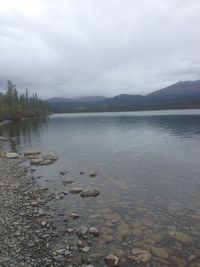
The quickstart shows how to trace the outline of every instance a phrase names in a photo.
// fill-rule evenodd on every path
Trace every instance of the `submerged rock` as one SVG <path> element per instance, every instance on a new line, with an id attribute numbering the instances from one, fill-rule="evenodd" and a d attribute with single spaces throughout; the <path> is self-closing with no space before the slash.
<path id="1" fill-rule="evenodd" d="M 148 251 L 141 249 L 136 248 L 132 250 L 132 254 L 134 254 L 130 256 L 127 258 L 131 261 L 138 263 L 145 263 L 149 261 L 150 261 L 152 256 L 151 255 Z"/>
<path id="2" fill-rule="evenodd" d="M 97 176 L 97 173 L 96 172 L 92 172 L 88 175 L 91 177 L 93 177 Z"/>
<path id="3" fill-rule="evenodd" d="M 72 188 L 70 189 L 70 193 L 74 194 L 78 194 L 84 190 L 82 188 L 74 187 L 76 188 Z"/>
<path id="4" fill-rule="evenodd" d="M 45 165 L 49 165 L 55 162 L 58 158 L 56 154 L 55 153 L 51 153 L 49 154 L 44 154 L 38 155 L 38 157 L 33 156 L 35 155 L 30 156 L 32 155 L 29 156 L 31 166 L 32 165 L 37 165 L 41 166 Z"/>
<path id="5" fill-rule="evenodd" d="M 79 218 L 80 216 L 79 215 L 75 213 L 72 213 L 68 216 L 73 219 L 74 219 L 74 220 Z"/>
<path id="6" fill-rule="evenodd" d="M 98 237 L 99 235 L 100 234 L 98 229 L 94 227 L 90 227 L 89 230 L 89 234 L 94 235 L 92 236 Z"/>
<path id="7" fill-rule="evenodd" d="M 68 180 L 64 180 L 63 183 L 65 185 L 71 184 L 75 181 L 69 179 Z"/>
<path id="8" fill-rule="evenodd" d="M 54 153 L 51 153 L 47 154 L 43 154 L 41 157 L 45 160 L 55 161 L 58 160 L 58 156 Z"/>
<path id="9" fill-rule="evenodd" d="M 41 158 L 37 158 L 35 159 L 31 159 L 30 162 L 31 165 L 40 165 L 40 163 L 44 160 Z"/>
<path id="10" fill-rule="evenodd" d="M 61 170 L 60 173 L 60 175 L 64 175 L 68 173 L 69 172 L 65 170 Z"/>
<path id="11" fill-rule="evenodd" d="M 171 231 L 167 233 L 169 234 L 168 235 L 173 238 L 183 243 L 187 244 L 191 244 L 193 242 L 193 238 L 187 234 L 179 231 Z"/>
<path id="12" fill-rule="evenodd" d="M 81 194 L 82 197 L 95 197 L 99 195 L 101 193 L 97 190 L 95 188 L 94 190 L 88 191 L 83 191 Z"/>
<path id="13" fill-rule="evenodd" d="M 169 258 L 169 254 L 168 253 L 164 248 L 154 247 L 151 249 L 152 254 L 159 258 L 168 259 Z"/>
<path id="14" fill-rule="evenodd" d="M 115 266 L 119 266 L 120 260 L 117 256 L 110 254 L 107 256 L 106 256 L 104 260 L 106 265 L 113 267 Z"/>

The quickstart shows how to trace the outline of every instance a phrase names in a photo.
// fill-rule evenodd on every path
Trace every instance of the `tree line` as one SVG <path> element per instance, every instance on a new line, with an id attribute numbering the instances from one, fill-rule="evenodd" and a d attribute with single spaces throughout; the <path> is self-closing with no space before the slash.
<path id="1" fill-rule="evenodd" d="M 7 87 L 5 92 L 0 92 L 0 121 L 7 120 L 19 120 L 22 118 L 30 118 L 47 115 L 50 113 L 50 109 L 48 103 L 38 98 L 37 94 L 29 95 L 28 89 L 26 89 L 25 93 L 19 93 L 15 85 L 10 81 L 7 82 Z"/>

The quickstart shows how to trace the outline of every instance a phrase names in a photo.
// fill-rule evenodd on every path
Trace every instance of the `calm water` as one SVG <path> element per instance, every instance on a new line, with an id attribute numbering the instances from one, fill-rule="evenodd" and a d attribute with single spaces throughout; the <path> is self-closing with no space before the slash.
<path id="1" fill-rule="evenodd" d="M 58 194 L 74 186 L 90 189 L 96 188 L 101 192 L 99 197 L 92 199 L 83 199 L 77 195 L 69 195 L 60 201 L 53 201 L 50 205 L 53 210 L 54 221 L 62 227 L 62 221 L 57 214 L 63 212 L 78 212 L 81 216 L 80 222 L 72 221 L 71 226 L 83 224 L 97 226 L 103 234 L 96 242 L 94 250 L 98 248 L 103 254 L 105 250 L 112 251 L 120 248 L 126 251 L 134 247 L 141 247 L 149 249 L 153 247 L 160 247 L 167 250 L 171 258 L 175 257 L 187 262 L 190 255 L 197 255 L 196 262 L 200 254 L 200 110 L 192 110 L 188 111 L 174 111 L 142 112 L 75 114 L 53 115 L 47 120 L 23 121 L 19 123 L 8 125 L 0 128 L 0 135 L 5 135 L 15 137 L 11 143 L 6 145 L 9 150 L 23 151 L 29 148 L 47 152 L 56 152 L 60 159 L 54 164 L 47 167 L 37 167 L 37 174 L 44 176 L 37 181 L 42 186 L 49 187 L 50 191 Z M 68 177 L 74 180 L 74 185 L 64 186 L 63 181 Z M 96 171 L 99 175 L 94 178 L 88 177 L 89 171 Z M 112 236 L 114 240 L 105 246 L 105 241 L 108 236 Z M 65 169 L 69 172 L 66 176 L 61 176 L 58 171 Z M 177 231 L 181 236 L 172 236 Z M 85 173 L 81 177 L 80 170 Z"/>

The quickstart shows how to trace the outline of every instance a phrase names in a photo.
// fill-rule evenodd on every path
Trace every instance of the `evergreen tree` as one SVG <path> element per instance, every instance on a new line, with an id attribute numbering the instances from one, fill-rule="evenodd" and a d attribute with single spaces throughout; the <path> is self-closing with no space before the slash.
<path id="1" fill-rule="evenodd" d="M 9 80 L 8 79 L 6 91 L 5 93 L 0 93 L 0 121 L 7 119 L 16 120 L 18 120 L 24 117 L 30 117 L 28 118 L 39 116 L 48 115 L 50 111 L 48 104 L 44 101 L 38 98 L 37 94 L 32 94 L 34 95 L 30 96 L 29 95 L 28 89 L 26 89 L 25 94 L 19 94 L 19 93 L 15 85 Z"/>

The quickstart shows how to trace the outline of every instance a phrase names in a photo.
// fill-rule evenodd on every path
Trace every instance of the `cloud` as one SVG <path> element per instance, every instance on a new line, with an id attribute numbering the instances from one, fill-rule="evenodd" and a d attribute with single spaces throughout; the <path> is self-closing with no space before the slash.
<path id="1" fill-rule="evenodd" d="M 0 87 L 5 86 L 6 79 L 11 79 L 22 89 L 28 87 L 32 91 L 37 91 L 41 97 L 60 96 L 106 95 L 110 96 L 121 93 L 142 94 L 180 80 L 198 79 L 200 66 L 199 50 L 200 44 L 199 16 L 200 4 L 199 0 L 170 0 L 166 1 L 154 0 L 62 0 L 58 1 L 52 0 L 17 0 L 0 1 Z"/>

